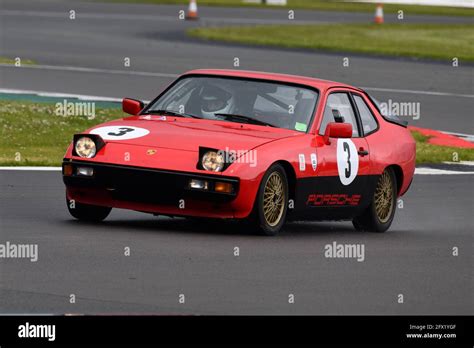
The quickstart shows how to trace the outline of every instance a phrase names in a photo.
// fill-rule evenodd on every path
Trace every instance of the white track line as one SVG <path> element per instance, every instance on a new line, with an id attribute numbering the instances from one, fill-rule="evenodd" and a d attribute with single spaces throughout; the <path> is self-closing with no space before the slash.
<path id="1" fill-rule="evenodd" d="M 459 165 L 470 166 L 474 166 L 474 161 L 461 161 L 457 162 L 445 161 L 446 162 L 442 162 L 449 165 Z"/>
<path id="2" fill-rule="evenodd" d="M 2 166 L 4 167 L 0 167 L 0 170 L 11 171 L 60 171 L 63 169 L 60 167 L 39 167 L 41 166 L 35 167 L 23 167 L 17 166 L 19 167 L 14 166 L 8 167 Z"/>
<path id="3" fill-rule="evenodd" d="M 415 174 L 420 175 L 455 175 L 470 174 L 474 174 L 474 172 L 453 171 L 449 170 L 430 168 L 416 168 L 415 170 Z"/>
<path id="4" fill-rule="evenodd" d="M 108 102 L 122 102 L 122 98 L 118 98 L 98 96 L 87 95 L 64 93 L 51 92 L 28 90 L 22 90 L 14 89 L 0 88 L 0 94 L 4 93 L 5 94 L 32 94 L 43 97 L 66 98 L 73 98 L 81 100 L 101 101 Z"/>
<path id="5" fill-rule="evenodd" d="M 415 173 L 417 175 L 451 175 L 470 174 L 474 174 L 474 172 L 470 172 L 452 171 L 439 169 L 427 168 L 416 168 Z M 41 166 L 35 167 L 15 167 L 17 166 L 8 167 L 2 166 L 4 167 L 0 167 L 0 171 L 57 171 L 61 171 L 61 167 L 39 167 Z"/>
<path id="6" fill-rule="evenodd" d="M 99 73 L 117 74 L 130 75 L 143 76 L 158 77 L 175 78 L 180 76 L 176 74 L 160 73 L 138 71 L 116 70 L 110 69 L 92 68 L 84 67 L 62 66 L 42 65 L 24 65 L 20 67 L 17 67 L 11 64 L 1 63 L 0 67 L 4 67 L 16 69 L 29 69 L 48 70 L 71 71 L 76 72 Z"/>
<path id="7" fill-rule="evenodd" d="M 7 94 L 21 94 L 19 95 L 25 94 L 27 95 L 32 94 L 43 97 L 64 98 L 73 98 L 81 100 L 95 101 L 106 102 L 115 102 L 122 103 L 122 98 L 109 97 L 88 95 L 77 94 L 65 93 L 52 92 L 29 90 L 22 90 L 14 89 L 0 88 L 0 94 L 4 93 Z M 141 100 L 145 103 L 149 103 L 149 100 Z"/>
<path id="8" fill-rule="evenodd" d="M 470 98 L 474 98 L 474 95 L 468 94 L 459 94 L 447 92 L 424 91 L 416 90 L 393 89 L 388 88 L 366 87 L 360 87 L 361 89 L 369 91 L 390 92 L 396 93 L 413 94 L 429 95 L 434 96 L 444 96 L 457 97 Z"/>
<path id="9" fill-rule="evenodd" d="M 450 135 L 452 135 L 460 138 L 469 142 L 474 142 L 474 135 L 467 134 L 461 133 L 451 132 L 443 131 L 443 133 Z"/>
<path id="10" fill-rule="evenodd" d="M 15 69 L 28 69 L 47 70 L 68 71 L 75 72 L 98 73 L 129 75 L 153 77 L 175 78 L 179 76 L 179 74 L 174 74 L 154 72 L 120 70 L 84 67 L 64 66 L 40 65 L 24 65 L 20 67 L 17 67 L 11 64 L 1 63 L 0 67 Z M 416 94 L 435 96 L 462 97 L 463 98 L 474 98 L 474 95 L 468 94 L 459 94 L 447 92 L 424 91 L 416 90 L 395 89 L 372 87 L 359 87 L 368 91 L 391 92 L 395 93 Z"/>
<path id="11" fill-rule="evenodd" d="M 474 8 L 474 3 L 470 0 L 352 0 L 352 2 L 378 3 L 396 4 L 400 5 L 404 4 L 405 5 L 415 5 L 436 6 L 460 7 L 470 8 Z"/>

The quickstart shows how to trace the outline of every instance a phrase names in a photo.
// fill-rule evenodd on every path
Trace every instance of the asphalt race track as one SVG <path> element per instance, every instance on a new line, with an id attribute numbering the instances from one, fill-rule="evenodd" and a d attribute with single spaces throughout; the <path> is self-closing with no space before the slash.
<path id="1" fill-rule="evenodd" d="M 1 261 L 0 311 L 6 313 L 125 313 L 188 314 L 472 314 L 472 279 L 472 224 L 467 218 L 473 211 L 472 197 L 466 190 L 472 183 L 472 175 L 416 175 L 412 190 L 403 199 L 403 209 L 398 209 L 395 221 L 390 231 L 384 234 L 355 232 L 350 223 L 290 223 L 281 236 L 273 238 L 256 236 L 231 223 L 199 224 L 192 220 L 167 218 L 132 212 L 115 210 L 104 223 L 96 224 L 82 223 L 70 218 L 66 208 L 60 172 L 38 172 L 1 171 L 0 201 L 2 242 L 38 244 L 38 261 L 7 259 Z M 355 259 L 329 259 L 324 257 L 324 245 L 334 243 L 365 243 L 365 261 L 359 262 Z M 178 304 L 178 294 L 185 294 L 186 304 Z M 76 294 L 76 304 L 69 304 L 69 294 Z M 397 294 L 404 294 L 404 304 L 397 304 Z M 288 304 L 289 293 L 295 294 L 295 304 Z M 459 247 L 459 256 L 452 256 L 453 246 Z M 124 247 L 130 247 L 130 256 L 124 256 Z M 234 256 L 234 247 L 239 247 L 241 256 Z"/>
<path id="2" fill-rule="evenodd" d="M 417 175 L 410 191 L 405 197 L 390 231 L 384 234 L 357 233 L 350 223 L 290 223 L 281 236 L 273 238 L 256 236 L 231 223 L 202 223 L 116 210 L 101 224 L 82 223 L 72 219 L 67 212 L 61 175 L 55 171 L 0 171 L 0 242 L 39 244 L 39 261 L 4 259 L 0 260 L 0 313 L 274 314 L 472 314 L 472 222 L 473 200 L 472 175 Z M 201 22 L 178 21 L 177 14 L 182 7 L 49 1 L 0 0 L 0 56 L 17 56 L 35 60 L 38 66 L 19 68 L 0 66 L 0 88 L 72 93 L 101 96 L 151 99 L 179 73 L 196 68 L 232 68 L 233 58 L 240 57 L 240 69 L 261 70 L 315 76 L 365 87 L 380 100 L 421 101 L 421 118 L 411 124 L 434 129 L 472 134 L 473 68 L 462 64 L 454 69 L 449 62 L 422 62 L 408 60 L 239 46 L 201 42 L 185 36 L 184 29 L 198 25 L 273 23 L 285 22 L 286 11 L 200 7 Z M 297 22 L 354 22 L 371 20 L 371 14 L 334 13 L 296 11 Z M 334 243 L 364 243 L 366 260 L 324 258 L 324 245 Z M 471 19 L 451 17 L 407 16 L 407 22 L 463 22 Z M 68 20 L 69 9 L 76 9 L 77 20 Z M 123 67 L 123 57 L 131 57 L 131 68 Z M 350 67 L 343 68 L 342 59 L 350 56 Z M 288 294 L 295 294 L 295 304 L 288 304 Z M 459 256 L 452 256 L 452 247 L 459 247 Z M 178 303 L 179 294 L 185 294 L 186 303 Z M 399 293 L 404 295 L 404 304 L 397 303 Z M 69 303 L 71 293 L 76 296 L 76 304 Z M 240 248 L 240 256 L 234 256 L 234 247 Z M 130 247 L 130 256 L 123 255 L 126 247 Z"/>

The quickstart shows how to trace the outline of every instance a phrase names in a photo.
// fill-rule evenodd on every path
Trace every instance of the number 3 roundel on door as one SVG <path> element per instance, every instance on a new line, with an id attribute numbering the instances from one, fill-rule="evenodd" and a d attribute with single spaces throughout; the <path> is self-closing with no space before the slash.
<path id="1" fill-rule="evenodd" d="M 89 134 L 96 134 L 100 136 L 105 140 L 125 140 L 137 138 L 142 137 L 150 133 L 149 130 L 142 128 L 130 126 L 112 126 L 100 127 L 92 130 Z"/>
<path id="2" fill-rule="evenodd" d="M 343 185 L 350 185 L 357 175 L 358 171 L 359 163 L 358 153 L 355 144 L 349 139 L 337 139 L 337 162 L 338 172 L 340 180 Z"/>

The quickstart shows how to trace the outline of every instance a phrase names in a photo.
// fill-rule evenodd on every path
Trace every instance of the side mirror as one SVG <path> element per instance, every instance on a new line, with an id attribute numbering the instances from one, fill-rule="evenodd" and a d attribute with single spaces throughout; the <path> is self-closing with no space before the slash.
<path id="1" fill-rule="evenodd" d="M 138 113 L 145 107 L 144 103 L 138 100 L 126 98 L 125 97 L 122 101 L 122 110 L 126 113 L 133 115 L 138 115 Z"/>
<path id="2" fill-rule="evenodd" d="M 324 136 L 324 140 L 325 144 L 329 145 L 330 143 L 330 138 L 351 138 L 352 136 L 352 124 L 348 123 L 338 123 L 332 122 L 327 124 Z"/>

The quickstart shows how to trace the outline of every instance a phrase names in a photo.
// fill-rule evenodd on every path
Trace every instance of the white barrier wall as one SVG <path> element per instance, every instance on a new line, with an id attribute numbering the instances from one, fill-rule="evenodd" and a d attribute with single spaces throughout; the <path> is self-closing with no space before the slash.
<path id="1" fill-rule="evenodd" d="M 435 6 L 463 7 L 470 8 L 474 8 L 474 0 L 353 0 L 352 2 L 362 2 L 379 3 L 402 4 L 422 5 Z"/>

